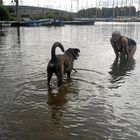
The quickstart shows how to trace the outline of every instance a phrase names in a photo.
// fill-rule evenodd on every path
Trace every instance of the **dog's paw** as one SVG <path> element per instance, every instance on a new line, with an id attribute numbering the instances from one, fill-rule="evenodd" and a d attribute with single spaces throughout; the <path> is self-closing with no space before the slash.
<path id="1" fill-rule="evenodd" d="M 52 90 L 52 85 L 48 85 L 48 89 L 49 91 Z"/>

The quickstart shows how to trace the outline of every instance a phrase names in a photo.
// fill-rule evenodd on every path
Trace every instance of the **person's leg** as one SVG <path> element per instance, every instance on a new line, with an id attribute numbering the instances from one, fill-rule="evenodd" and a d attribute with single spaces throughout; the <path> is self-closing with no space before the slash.
<path id="1" fill-rule="evenodd" d="M 120 55 L 120 59 L 125 59 L 127 57 L 126 52 L 121 52 Z"/>
<path id="2" fill-rule="evenodd" d="M 130 52 L 130 58 L 133 58 L 134 55 L 137 47 L 136 46 L 132 46 L 134 47 L 131 47 Z"/>

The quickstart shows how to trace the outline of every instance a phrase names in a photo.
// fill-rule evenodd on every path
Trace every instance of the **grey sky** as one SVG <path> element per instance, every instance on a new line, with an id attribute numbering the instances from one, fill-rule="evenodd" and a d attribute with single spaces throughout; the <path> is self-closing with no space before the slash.
<path id="1" fill-rule="evenodd" d="M 113 5 L 113 1 L 114 1 L 114 4 L 117 5 L 117 2 L 119 6 L 122 5 L 122 1 L 123 1 L 123 5 L 125 5 L 126 1 L 128 6 L 129 5 L 131 1 L 133 1 L 133 5 L 135 5 L 137 9 L 138 7 L 138 2 L 139 0 L 82 0 L 78 0 L 78 6 L 77 4 L 77 0 L 19 0 L 20 5 L 25 5 L 38 6 L 52 8 L 60 9 L 65 10 L 72 11 L 70 10 L 75 11 L 76 11 L 80 9 L 92 7 L 95 7 L 97 5 L 99 7 L 106 6 L 112 7 Z M 3 0 L 5 4 L 12 4 L 11 1 L 12 0 Z M 96 5 L 96 1 L 97 1 L 97 3 Z"/>

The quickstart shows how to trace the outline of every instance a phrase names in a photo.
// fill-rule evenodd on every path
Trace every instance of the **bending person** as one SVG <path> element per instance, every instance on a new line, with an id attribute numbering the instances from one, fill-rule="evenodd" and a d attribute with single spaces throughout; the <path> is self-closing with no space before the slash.
<path id="1" fill-rule="evenodd" d="M 112 38 L 110 40 L 112 46 L 114 50 L 115 55 L 116 53 L 116 58 L 120 57 L 119 56 L 119 55 L 123 55 L 127 56 L 128 59 L 133 59 L 133 57 L 135 53 L 137 46 L 136 48 L 136 43 L 133 39 L 129 38 L 126 37 L 121 35 L 120 31 L 117 31 L 117 30 L 112 33 Z"/>

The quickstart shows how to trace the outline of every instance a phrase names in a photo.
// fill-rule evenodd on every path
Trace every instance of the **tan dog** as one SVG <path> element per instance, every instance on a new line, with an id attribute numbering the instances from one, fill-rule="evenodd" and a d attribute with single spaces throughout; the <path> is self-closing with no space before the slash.
<path id="1" fill-rule="evenodd" d="M 70 78 L 70 77 L 72 70 L 76 70 L 73 68 L 73 64 L 74 60 L 76 60 L 79 56 L 79 54 L 80 50 L 76 48 L 69 48 L 66 52 L 64 51 L 64 48 L 62 44 L 58 42 L 55 42 L 52 47 L 51 54 L 51 59 L 48 64 L 47 69 L 48 81 L 48 85 L 49 87 L 50 83 L 53 73 L 55 73 L 57 77 L 58 83 L 58 87 L 62 85 L 62 79 L 64 74 L 66 73 L 68 78 Z M 55 52 L 56 47 L 59 47 L 62 51 L 63 52 L 65 52 L 64 54 L 62 55 L 56 55 Z"/>

